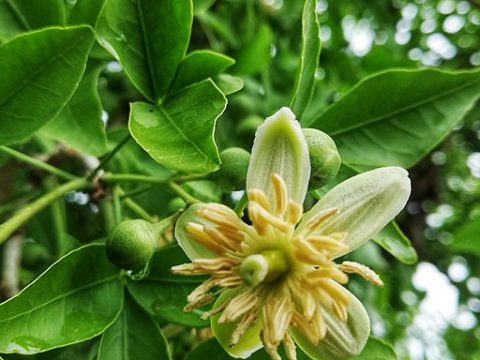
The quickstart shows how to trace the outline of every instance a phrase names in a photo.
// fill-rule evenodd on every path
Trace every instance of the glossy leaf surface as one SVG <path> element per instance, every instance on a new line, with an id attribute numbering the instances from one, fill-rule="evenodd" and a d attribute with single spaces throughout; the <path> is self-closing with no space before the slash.
<path id="1" fill-rule="evenodd" d="M 0 305 L 0 353 L 12 353 L 31 354 L 87 340 L 103 332 L 115 319 L 122 308 L 123 298 L 123 289 L 118 270 L 107 260 L 105 246 L 96 244 L 83 247 L 73 251 L 56 262 L 32 283 L 16 296 Z"/>
<path id="2" fill-rule="evenodd" d="M 85 26 L 66 28 L 50 28 L 21 35 L 0 47 L 0 57 L 3 69 L 15 69 L 15 71 L 0 71 L 0 115 L 2 119 L 0 123 L 0 144 L 9 144 L 24 140 L 56 116 L 69 100 L 77 87 L 85 68 L 86 61 L 94 39 L 93 33 L 89 27 Z"/>
<path id="3" fill-rule="evenodd" d="M 218 150 L 214 141 L 214 132 L 217 118 L 223 113 L 227 102 L 225 97 L 214 83 L 210 80 L 206 80 L 189 87 L 177 94 L 161 105 L 153 105 L 139 102 L 132 104 L 129 123 L 129 128 L 132 135 L 139 144 L 154 159 L 161 164 L 173 170 L 202 173 L 216 171 L 220 164 Z"/>
<path id="4" fill-rule="evenodd" d="M 87 68 L 86 72 L 74 94 L 68 103 L 57 116 L 44 127 L 41 130 L 43 134 L 63 142 L 69 146 L 74 148 L 84 153 L 95 156 L 103 156 L 107 151 L 107 141 L 106 134 L 102 120 L 102 106 L 97 89 L 97 82 L 101 67 L 98 65 L 91 65 Z"/>
<path id="5" fill-rule="evenodd" d="M 379 339 L 374 337 L 370 337 L 362 353 L 350 359 L 353 360 L 397 360 L 397 357 L 391 345 L 390 345 Z"/>
<path id="6" fill-rule="evenodd" d="M 168 89 L 174 77 L 178 65 L 182 60 L 188 47 L 193 16 L 193 9 L 191 0 L 180 0 L 176 1 L 164 0 L 117 0 L 107 2 L 98 27 L 100 42 L 119 60 L 128 76 L 137 89 L 148 99 L 155 102 L 166 95 Z"/>
<path id="7" fill-rule="evenodd" d="M 396 165 L 409 168 L 420 160 L 450 133 L 452 129 L 472 107 L 480 96 L 480 71 L 465 71 L 451 72 L 429 69 L 421 70 L 391 70 L 376 74 L 363 80 L 339 101 L 319 116 L 311 125 L 328 133 L 336 141 L 343 163 L 368 168 L 374 167 Z"/>
<path id="8" fill-rule="evenodd" d="M 141 353 L 141 360 L 166 360 L 170 359 L 167 341 L 157 323 L 141 308 L 135 302 L 128 294 L 126 294 L 123 309 L 119 316 L 113 325 L 106 330 L 102 337 L 98 356 L 98 360 L 134 360 L 138 359 Z"/>

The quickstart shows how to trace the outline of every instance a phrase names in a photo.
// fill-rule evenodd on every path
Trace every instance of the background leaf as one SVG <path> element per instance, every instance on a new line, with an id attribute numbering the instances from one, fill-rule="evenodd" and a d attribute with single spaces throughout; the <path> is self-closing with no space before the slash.
<path id="1" fill-rule="evenodd" d="M 311 125 L 328 133 L 335 140 L 344 163 L 367 168 L 383 166 L 397 165 L 407 168 L 411 167 L 421 159 L 449 134 L 452 129 L 472 107 L 480 96 L 480 71 L 463 71 L 451 72 L 429 69 L 422 70 L 393 70 L 380 73 L 363 80 L 339 101 L 319 116 Z"/>
<path id="2" fill-rule="evenodd" d="M 222 72 L 226 68 L 234 64 L 235 62 L 232 58 L 209 50 L 198 50 L 200 51 L 195 51 L 187 55 L 180 64 L 172 84 L 170 91 L 172 94 L 187 86 L 208 78 L 212 78 Z"/>
<path id="3" fill-rule="evenodd" d="M 125 296 L 125 300 L 122 312 L 112 326 L 107 329 L 102 337 L 97 360 L 135 360 L 141 358 L 143 360 L 166 360 L 170 359 L 167 341 L 160 328 L 154 320 L 139 307 L 127 293 Z"/>
<path id="4" fill-rule="evenodd" d="M 477 218 L 466 222 L 459 227 L 453 234 L 453 239 L 449 246 L 456 251 L 474 254 L 480 256 L 480 219 Z"/>
<path id="5" fill-rule="evenodd" d="M 193 13 L 191 0 L 117 0 L 107 2 L 98 26 L 99 40 L 121 63 L 125 72 L 137 89 L 148 99 L 155 102 L 165 96 L 175 74 L 178 65 L 184 57 L 189 42 Z"/>
<path id="6" fill-rule="evenodd" d="M 43 134 L 60 141 L 84 153 L 95 156 L 103 156 L 107 151 L 107 140 L 102 118 L 102 106 L 97 89 L 98 76 L 102 68 L 101 64 L 96 63 L 88 66 L 84 76 L 74 94 L 68 103 L 56 117 L 45 126 L 41 130 Z"/>
<path id="7" fill-rule="evenodd" d="M 401 261 L 407 264 L 412 264 L 416 262 L 418 258 L 417 254 L 415 250 L 412 246 L 409 239 L 408 239 L 395 222 L 391 222 L 383 229 L 378 234 L 374 236 L 373 240 L 396 258 Z"/>
<path id="8" fill-rule="evenodd" d="M 106 2 L 106 0 L 76 0 L 75 4 L 73 8 L 67 9 L 68 13 L 68 24 L 87 24 L 94 28 L 96 27 L 98 20 Z"/>
<path id="9" fill-rule="evenodd" d="M 209 325 L 209 321 L 200 319 L 201 311 L 195 310 L 189 313 L 185 313 L 183 309 L 186 304 L 187 295 L 205 279 L 201 277 L 189 277 L 174 275 L 169 271 L 172 266 L 190 262 L 181 249 L 177 246 L 167 247 L 160 250 L 155 254 L 151 261 L 149 275 L 141 281 L 127 280 L 127 286 L 134 299 L 150 314 L 156 318 L 177 324 L 193 327 L 204 327 Z"/>
<path id="10" fill-rule="evenodd" d="M 22 32 L 50 25 L 65 25 L 65 7 L 64 0 L 44 0 L 40 1 L 34 0 L 0 0 L 0 37 L 7 38 L 13 36 Z"/>
<path id="11" fill-rule="evenodd" d="M 123 300 L 122 282 L 119 277 L 118 269 L 109 262 L 106 256 L 105 246 L 96 244 L 83 247 L 73 251 L 56 262 L 38 278 L 15 297 L 0 305 L 0 353 L 12 353 L 31 354 L 87 340 L 101 333 L 114 321 L 121 309 Z"/>
<path id="12" fill-rule="evenodd" d="M 145 103 L 132 103 L 129 124 L 130 132 L 137 142 L 159 163 L 173 170 L 202 173 L 215 171 L 220 165 L 218 150 L 214 141 L 214 131 L 217 118 L 223 113 L 227 103 L 226 98 L 211 80 L 206 80 L 189 87 L 177 94 L 162 105 L 152 105 Z"/>
<path id="13" fill-rule="evenodd" d="M 397 357 L 391 345 L 386 343 L 380 339 L 374 337 L 370 337 L 362 353 L 356 356 L 351 358 L 351 360 L 397 360 Z"/>
<path id="14" fill-rule="evenodd" d="M 88 54 L 95 39 L 90 28 L 86 26 L 63 28 L 52 28 L 33 32 L 21 35 L 0 47 L 0 60 L 3 69 L 15 69 L 15 71 L 0 71 L 0 115 L 2 119 L 0 123 L 0 144 L 10 144 L 26 139 L 47 122 L 55 117 L 63 107 L 67 103 L 77 87 L 85 68 Z"/>
<path id="15" fill-rule="evenodd" d="M 300 60 L 298 67 L 293 96 L 290 105 L 297 118 L 302 118 L 303 112 L 307 106 L 313 93 L 315 81 L 315 75 L 318 65 L 321 46 L 319 25 L 317 17 L 316 4 L 316 0 L 306 0 L 304 6 L 302 18 L 302 40 Z"/>

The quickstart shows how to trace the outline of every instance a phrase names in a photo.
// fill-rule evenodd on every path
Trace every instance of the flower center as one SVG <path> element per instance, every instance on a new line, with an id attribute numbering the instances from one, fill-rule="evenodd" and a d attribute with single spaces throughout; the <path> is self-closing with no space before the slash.
<path id="1" fill-rule="evenodd" d="M 252 286 L 256 286 L 263 282 L 273 282 L 283 275 L 288 270 L 288 263 L 287 258 L 284 252 L 280 250 L 265 250 L 259 254 L 249 255 L 241 263 L 239 270 L 240 275 L 246 284 Z"/>

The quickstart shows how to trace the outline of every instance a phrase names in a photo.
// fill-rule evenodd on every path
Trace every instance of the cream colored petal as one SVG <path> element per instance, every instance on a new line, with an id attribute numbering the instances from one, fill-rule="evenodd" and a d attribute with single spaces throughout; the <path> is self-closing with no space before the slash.
<path id="1" fill-rule="evenodd" d="M 364 307 L 361 303 L 353 294 L 349 293 L 351 297 L 347 310 L 348 316 L 346 322 L 342 322 L 330 311 L 323 310 L 322 313 L 327 329 L 326 336 L 317 344 L 312 344 L 302 332 L 292 326 L 290 332 L 296 344 L 309 356 L 314 360 L 342 360 L 358 354 L 362 351 L 368 339 L 370 332 L 370 323 L 368 315 Z"/>
<path id="2" fill-rule="evenodd" d="M 344 242 L 350 248 L 336 256 L 340 256 L 357 248 L 370 239 L 384 227 L 403 209 L 410 195 L 411 187 L 407 171 L 399 167 L 384 167 L 363 173 L 353 177 L 337 185 L 324 196 L 318 202 L 310 211 L 305 214 L 295 233 L 298 233 L 307 229 L 309 221 L 324 210 L 332 208 L 338 208 L 338 214 L 319 226 L 316 234 L 326 234 L 338 232 L 346 232 L 347 236 Z"/>
<path id="3" fill-rule="evenodd" d="M 278 174 L 284 179 L 287 186 L 288 197 L 300 203 L 303 203 L 307 190 L 310 173 L 310 164 L 307 144 L 299 124 L 291 110 L 287 107 L 283 107 L 273 115 L 267 118 L 263 124 L 257 129 L 246 180 L 247 190 L 257 188 L 265 192 L 273 205 L 273 195 L 272 182 L 271 178 L 274 173 Z"/>

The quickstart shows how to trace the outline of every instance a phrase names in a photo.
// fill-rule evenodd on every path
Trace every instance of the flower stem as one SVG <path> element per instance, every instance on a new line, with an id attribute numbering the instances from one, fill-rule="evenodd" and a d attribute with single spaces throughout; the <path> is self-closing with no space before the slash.
<path id="1" fill-rule="evenodd" d="M 69 180 L 73 180 L 79 178 L 74 175 L 60 169 L 35 158 L 5 146 L 0 146 L 0 151 L 1 151 L 13 157 L 30 165 L 55 175 L 62 179 Z"/>
<path id="2" fill-rule="evenodd" d="M 172 181 L 171 180 L 168 184 L 171 190 L 183 199 L 186 203 L 191 205 L 192 204 L 200 202 L 200 201 L 191 195 L 187 192 L 178 184 Z"/>
<path id="3" fill-rule="evenodd" d="M 139 182 L 155 184 L 164 184 L 168 183 L 168 179 L 164 179 L 146 175 L 134 174 L 117 174 L 107 173 L 100 178 L 106 182 L 117 182 L 124 181 Z"/>
<path id="4" fill-rule="evenodd" d="M 84 178 L 81 178 L 72 180 L 53 189 L 36 200 L 26 205 L 20 209 L 8 220 L 4 223 L 0 225 L 0 245 L 7 239 L 22 225 L 32 217 L 56 200 L 71 191 L 82 189 L 91 186 L 90 181 Z"/>
<path id="5" fill-rule="evenodd" d="M 130 135 L 127 135 L 121 142 L 116 145 L 114 149 L 103 158 L 100 163 L 92 172 L 88 177 L 89 180 L 92 180 L 97 175 L 99 171 L 101 171 L 104 167 L 116 154 L 130 139 Z"/>
<path id="6" fill-rule="evenodd" d="M 234 209 L 234 212 L 241 218 L 243 215 L 244 210 L 248 203 L 248 195 L 246 191 L 244 193 L 236 205 Z"/>

